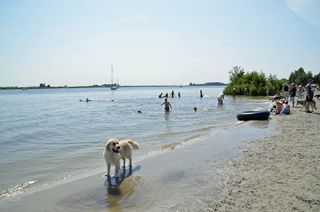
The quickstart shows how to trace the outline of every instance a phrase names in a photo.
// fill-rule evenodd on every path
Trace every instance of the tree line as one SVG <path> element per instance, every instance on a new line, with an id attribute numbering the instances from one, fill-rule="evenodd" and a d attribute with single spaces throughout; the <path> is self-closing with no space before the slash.
<path id="1" fill-rule="evenodd" d="M 309 78 L 313 80 L 315 84 L 320 84 L 320 73 L 313 75 L 311 71 L 307 72 L 301 67 L 297 70 L 291 72 L 288 79 L 284 78 L 279 80 L 275 75 L 271 75 L 271 74 L 267 77 L 262 71 L 260 72 L 255 71 L 249 72 L 245 72 L 245 70 L 239 66 L 235 66 L 229 73 L 229 84 L 225 87 L 224 92 L 225 94 L 230 95 L 235 94 L 239 95 L 260 96 L 279 94 L 285 84 L 289 85 L 289 84 L 293 83 L 297 85 L 306 85 Z"/>

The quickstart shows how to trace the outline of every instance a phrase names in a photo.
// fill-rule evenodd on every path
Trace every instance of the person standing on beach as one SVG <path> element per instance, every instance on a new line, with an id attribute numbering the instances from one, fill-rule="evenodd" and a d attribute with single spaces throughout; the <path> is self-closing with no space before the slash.
<path id="1" fill-rule="evenodd" d="M 298 99 L 303 99 L 304 86 L 303 88 L 302 84 L 301 83 L 298 87 L 297 92 Z"/>
<path id="2" fill-rule="evenodd" d="M 179 91 L 178 94 L 179 99 L 181 96 Z"/>
<path id="3" fill-rule="evenodd" d="M 307 113 L 311 113 L 311 111 L 309 109 L 310 105 L 313 100 L 313 94 L 312 85 L 311 87 L 313 80 L 311 79 L 309 79 L 307 85 L 305 86 L 306 92 L 305 106 L 306 110 Z"/>
<path id="4" fill-rule="evenodd" d="M 164 105 L 165 107 L 164 106 L 165 112 L 169 112 L 171 108 L 172 111 L 172 107 L 170 103 L 170 102 L 167 101 L 167 98 L 165 98 L 165 101 L 159 106 Z"/>
<path id="5" fill-rule="evenodd" d="M 296 91 L 296 87 L 294 83 L 292 83 L 291 86 L 289 93 L 290 99 L 291 104 L 292 102 L 292 107 L 294 107 L 295 101 Z"/>
<path id="6" fill-rule="evenodd" d="M 284 94 L 286 101 L 288 100 L 289 94 L 289 87 L 285 84 L 283 88 Z"/>

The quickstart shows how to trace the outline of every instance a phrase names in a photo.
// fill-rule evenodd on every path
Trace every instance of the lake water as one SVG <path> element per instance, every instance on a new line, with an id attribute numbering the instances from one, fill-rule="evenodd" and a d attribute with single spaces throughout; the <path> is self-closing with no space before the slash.
<path id="1" fill-rule="evenodd" d="M 116 137 L 120 139 L 130 138 L 140 143 L 140 150 L 135 153 L 134 160 L 140 160 L 149 158 L 187 142 L 193 141 L 210 134 L 230 130 L 237 124 L 236 115 L 239 111 L 269 108 L 269 101 L 265 99 L 233 98 L 226 95 L 224 106 L 217 106 L 217 95 L 223 91 L 224 86 L 192 87 L 135 87 L 121 88 L 112 92 L 109 88 L 81 88 L 10 90 L 0 90 L 0 179 L 0 198 L 9 197 L 21 193 L 26 189 L 37 189 L 55 184 L 66 180 L 104 171 L 105 165 L 102 154 L 106 140 L 111 137 Z M 165 114 L 163 106 L 159 105 L 165 100 L 158 98 L 159 93 L 169 93 L 173 90 L 181 93 L 181 98 L 168 98 L 173 108 L 171 112 Z M 200 89 L 204 92 L 204 97 L 200 99 L 199 94 Z M 90 98 L 92 101 L 88 102 L 78 101 Z M 197 112 L 192 111 L 197 106 Z M 138 109 L 143 113 L 137 113 Z"/>

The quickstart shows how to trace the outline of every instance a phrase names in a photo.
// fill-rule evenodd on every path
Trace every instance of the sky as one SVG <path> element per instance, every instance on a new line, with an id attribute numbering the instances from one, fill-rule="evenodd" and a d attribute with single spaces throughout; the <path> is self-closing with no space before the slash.
<path id="1" fill-rule="evenodd" d="M 172 0 L 26 0 L 0 0 L 0 86 L 36 86 L 43 82 L 52 86 L 107 84 L 111 82 L 111 64 L 113 67 L 115 80 L 121 85 L 177 85 L 190 83 L 229 82 L 229 72 L 235 66 L 240 66 L 247 71 L 261 71 L 268 75 L 272 74 L 280 78 L 288 78 L 291 72 L 301 67 L 315 74 L 320 73 L 320 1 L 315 0 Z"/>

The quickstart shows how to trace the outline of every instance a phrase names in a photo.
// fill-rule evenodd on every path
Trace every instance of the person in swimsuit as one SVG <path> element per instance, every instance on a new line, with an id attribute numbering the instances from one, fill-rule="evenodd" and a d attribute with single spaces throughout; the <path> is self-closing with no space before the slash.
<path id="1" fill-rule="evenodd" d="M 166 97 L 165 100 L 160 106 L 162 105 L 166 106 L 164 108 L 166 112 L 169 112 L 171 108 L 172 111 L 172 107 L 170 103 L 170 101 L 169 103 Z"/>
<path id="2" fill-rule="evenodd" d="M 200 92 L 200 98 L 203 98 L 203 93 L 201 89 Z"/>

